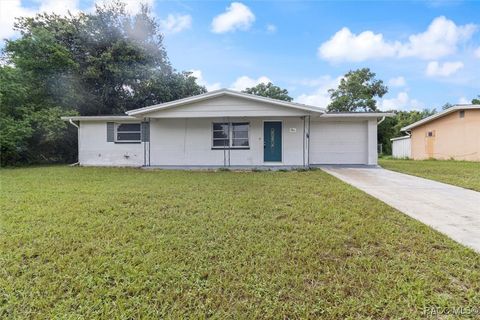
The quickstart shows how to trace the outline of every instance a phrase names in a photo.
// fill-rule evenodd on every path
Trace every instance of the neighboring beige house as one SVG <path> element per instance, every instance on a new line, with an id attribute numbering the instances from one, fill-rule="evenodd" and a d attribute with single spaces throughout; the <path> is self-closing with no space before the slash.
<path id="1" fill-rule="evenodd" d="M 455 106 L 407 126 L 401 129 L 411 135 L 411 158 L 417 160 L 433 158 L 438 159 L 449 159 L 475 161 L 480 161 L 480 105 L 455 105 Z"/>

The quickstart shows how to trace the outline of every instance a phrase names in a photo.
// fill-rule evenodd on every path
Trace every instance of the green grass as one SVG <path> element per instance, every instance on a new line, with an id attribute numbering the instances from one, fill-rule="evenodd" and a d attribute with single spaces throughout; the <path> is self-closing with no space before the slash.
<path id="1" fill-rule="evenodd" d="M 445 183 L 454 185 L 473 190 L 480 191 L 480 162 L 474 162 L 447 160 L 405 160 L 379 159 L 379 164 L 383 167 L 387 169 L 421 177 L 438 181 Z"/>
<path id="2" fill-rule="evenodd" d="M 480 305 L 480 256 L 472 251 L 350 186 L 320 171 L 296 172 L 199 172 L 145 171 L 134 169 L 48 167 L 0 170 L 0 319 L 92 319 L 197 318 L 232 319 L 293 319 L 297 318 L 358 319 L 425 318 L 422 313 L 425 306 L 467 307 Z"/>

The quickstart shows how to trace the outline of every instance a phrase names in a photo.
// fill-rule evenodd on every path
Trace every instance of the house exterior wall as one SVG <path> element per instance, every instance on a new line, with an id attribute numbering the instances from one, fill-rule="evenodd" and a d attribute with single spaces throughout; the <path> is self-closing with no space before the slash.
<path id="1" fill-rule="evenodd" d="M 250 123 L 249 132 L 249 149 L 235 150 L 212 149 L 212 126 L 214 122 L 226 122 L 226 118 L 213 118 L 151 119 L 150 126 L 150 164 L 160 166 L 222 166 L 226 165 L 237 166 L 257 166 L 268 165 L 303 166 L 305 160 L 303 152 L 304 134 L 304 120 L 300 117 L 270 117 L 268 118 L 228 118 L 229 122 L 246 122 Z M 277 163 L 264 163 L 263 158 L 263 121 L 282 121 L 282 161 Z"/>
<path id="2" fill-rule="evenodd" d="M 409 137 L 405 137 L 405 138 L 393 140 L 392 143 L 392 156 L 395 158 L 411 158 L 411 138 Z"/>
<path id="3" fill-rule="evenodd" d="M 312 132 L 322 126 L 327 126 L 334 129 L 329 135 L 310 135 L 310 145 L 307 138 L 308 126 L 308 119 L 299 116 L 291 117 L 275 117 L 236 117 L 228 118 L 229 122 L 246 122 L 250 123 L 249 132 L 249 150 L 234 150 L 212 149 L 212 127 L 214 122 L 227 122 L 227 118 L 177 118 L 168 119 L 164 118 L 150 119 L 150 143 L 121 143 L 107 142 L 107 121 L 81 121 L 79 129 L 79 164 L 86 166 L 141 166 L 145 165 L 158 166 L 254 166 L 274 165 L 285 166 L 303 166 L 307 164 L 310 156 L 310 163 L 352 164 L 357 163 L 373 165 L 377 164 L 377 128 L 376 119 L 312 119 L 311 124 Z M 282 121 L 282 162 L 264 162 L 263 153 L 264 148 L 263 125 L 265 121 Z M 315 162 L 314 155 L 317 151 L 317 145 L 313 139 L 328 139 L 327 144 L 322 143 L 323 146 L 330 145 L 335 150 L 329 154 L 328 161 L 322 155 L 318 158 L 320 162 Z M 353 161 L 349 155 L 353 152 L 362 152 L 362 159 Z M 337 140 L 339 136 L 353 138 L 349 143 L 342 143 Z M 357 124 L 352 126 L 341 126 L 342 123 Z M 362 135 L 362 139 L 354 138 Z M 309 154 L 308 149 L 309 145 L 311 149 Z"/>
<path id="4" fill-rule="evenodd" d="M 464 117 L 460 118 L 459 110 L 424 124 L 411 130 L 411 150 L 413 159 L 418 160 L 431 158 L 440 159 L 452 159 L 459 160 L 480 161 L 480 110 L 476 109 L 464 110 Z M 434 132 L 432 137 L 427 136 L 428 132 Z"/>
<path id="5" fill-rule="evenodd" d="M 139 143 L 134 144 L 130 144 L 107 142 L 107 135 L 106 122 L 102 121 L 81 121 L 79 128 L 79 137 L 78 141 L 79 147 L 79 164 L 85 166 L 141 166 L 144 162 L 144 151 L 143 144 Z"/>

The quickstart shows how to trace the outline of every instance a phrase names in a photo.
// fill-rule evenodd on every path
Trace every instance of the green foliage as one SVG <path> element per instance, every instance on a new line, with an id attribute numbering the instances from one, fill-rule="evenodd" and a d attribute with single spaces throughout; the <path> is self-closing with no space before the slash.
<path id="1" fill-rule="evenodd" d="M 471 103 L 474 104 L 480 105 L 480 95 L 476 98 L 472 99 Z"/>
<path id="2" fill-rule="evenodd" d="M 446 110 L 454 106 L 454 105 L 448 102 L 444 104 L 441 108 L 442 110 Z"/>
<path id="3" fill-rule="evenodd" d="M 293 98 L 288 95 L 288 91 L 272 84 L 270 81 L 268 84 L 261 83 L 257 85 L 254 87 L 248 88 L 243 91 L 242 92 L 270 98 L 280 100 L 289 101 L 289 102 L 293 100 Z"/>
<path id="4" fill-rule="evenodd" d="M 383 154 L 391 154 L 391 143 L 390 139 L 393 138 L 405 135 L 406 134 L 400 130 L 404 127 L 420 120 L 434 114 L 437 111 L 434 109 L 430 110 L 425 108 L 423 111 L 398 111 L 394 110 L 390 111 L 395 113 L 395 117 L 387 117 L 378 127 L 378 143 L 381 143 L 382 145 Z"/>
<path id="5" fill-rule="evenodd" d="M 341 80 L 337 89 L 331 89 L 328 91 L 332 101 L 328 107 L 328 111 L 333 112 L 356 112 L 360 111 L 367 112 L 372 112 L 377 111 L 375 96 L 381 98 L 388 92 L 388 88 L 384 85 L 382 80 L 377 80 L 375 77 L 376 74 L 372 72 L 367 67 L 353 71 L 349 71 Z"/>
<path id="6" fill-rule="evenodd" d="M 411 160 L 383 159 L 378 161 L 381 166 L 387 169 L 409 174 L 450 184 L 473 190 L 480 192 L 480 163 L 476 162 L 468 161 L 440 160 Z"/>
<path id="7" fill-rule="evenodd" d="M 303 172 L 211 172 L 147 171 L 133 169 L 58 167 L 0 169 L 0 222 L 2 233 L 0 244 L 0 290 L 1 294 L 0 319 L 323 319 L 423 319 L 423 306 L 477 306 L 480 301 L 480 256 L 440 233 L 356 189 L 321 171 Z"/>
<path id="8" fill-rule="evenodd" d="M 76 132 L 60 121 L 59 116 L 72 114 L 89 115 L 121 114 L 128 110 L 178 99 L 205 92 L 205 88 L 198 85 L 190 73 L 175 71 L 169 61 L 157 23 L 145 6 L 135 17 L 127 14 L 123 2 L 114 2 L 97 8 L 93 13 L 62 16 L 51 14 L 39 14 L 34 17 L 19 17 L 15 25 L 22 37 L 6 41 L 3 58 L 7 63 L 0 68 L 0 113 L 2 117 L 1 128 L 1 165 L 56 161 L 71 161 L 76 158 Z"/>

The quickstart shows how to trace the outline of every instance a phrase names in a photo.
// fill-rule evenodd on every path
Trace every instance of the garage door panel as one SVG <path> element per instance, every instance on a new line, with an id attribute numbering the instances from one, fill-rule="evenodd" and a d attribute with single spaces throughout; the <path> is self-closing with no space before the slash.
<path id="1" fill-rule="evenodd" d="M 310 137 L 310 162 L 313 164 L 366 164 L 368 160 L 367 153 L 368 140 L 367 137 L 367 121 L 360 121 L 358 122 L 312 122 Z"/>

